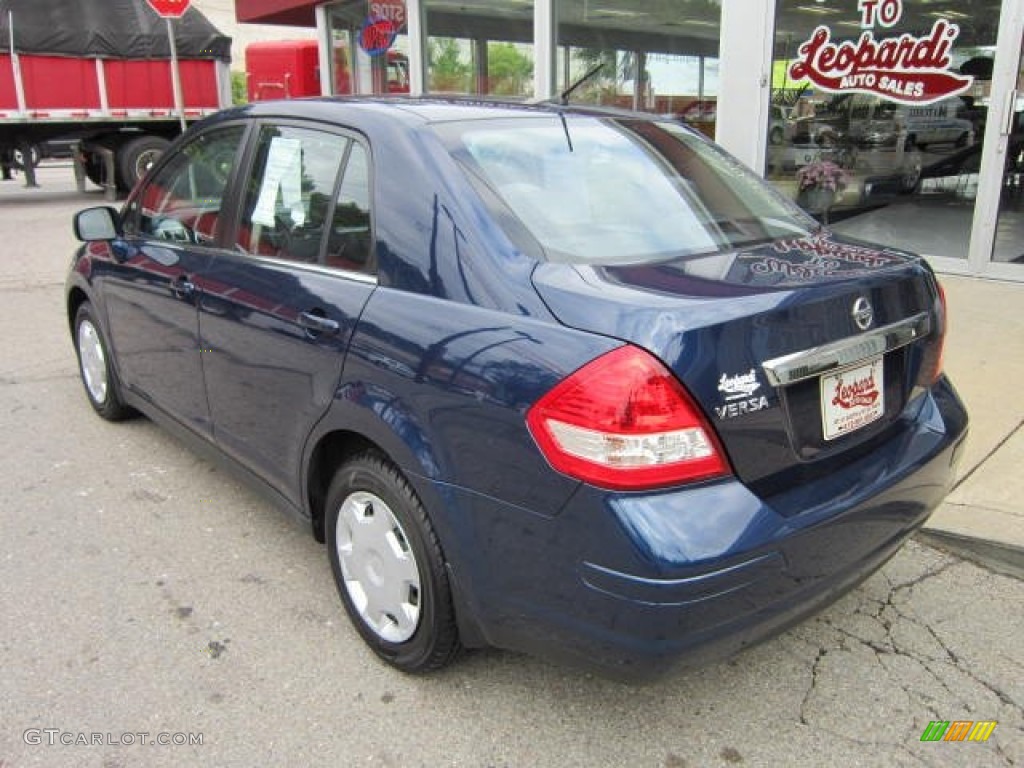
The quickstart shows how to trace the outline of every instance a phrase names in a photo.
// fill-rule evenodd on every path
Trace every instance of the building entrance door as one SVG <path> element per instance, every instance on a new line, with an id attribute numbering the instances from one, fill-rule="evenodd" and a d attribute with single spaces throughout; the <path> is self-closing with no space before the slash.
<path id="1" fill-rule="evenodd" d="M 1024 56 L 1024 0 L 1005 0 L 999 42 L 993 70 L 993 101 L 998 103 L 1000 112 L 998 124 L 987 126 L 986 148 L 992 147 L 982 160 L 982 176 L 989 215 L 979 227 L 979 242 L 972 244 L 972 271 L 996 277 L 1024 280 Z"/>

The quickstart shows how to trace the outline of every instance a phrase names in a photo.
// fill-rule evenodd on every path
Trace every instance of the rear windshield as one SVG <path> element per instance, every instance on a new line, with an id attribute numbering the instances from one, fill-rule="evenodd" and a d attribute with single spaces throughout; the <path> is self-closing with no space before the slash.
<path id="1" fill-rule="evenodd" d="M 435 127 L 510 237 L 530 253 L 539 245 L 549 260 L 588 264 L 635 264 L 732 250 L 777 239 L 806 236 L 818 225 L 724 152 L 676 123 L 668 121 L 553 114 L 536 117 L 441 124 Z M 524 236 L 535 242 L 523 244 Z"/>

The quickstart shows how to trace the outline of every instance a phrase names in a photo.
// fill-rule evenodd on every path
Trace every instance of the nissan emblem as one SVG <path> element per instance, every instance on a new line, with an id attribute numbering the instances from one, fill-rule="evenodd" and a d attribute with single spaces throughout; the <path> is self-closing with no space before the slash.
<path id="1" fill-rule="evenodd" d="M 852 315 L 856 325 L 861 331 L 865 331 L 872 326 L 874 315 L 872 306 L 868 299 L 862 296 L 857 299 L 853 304 Z"/>

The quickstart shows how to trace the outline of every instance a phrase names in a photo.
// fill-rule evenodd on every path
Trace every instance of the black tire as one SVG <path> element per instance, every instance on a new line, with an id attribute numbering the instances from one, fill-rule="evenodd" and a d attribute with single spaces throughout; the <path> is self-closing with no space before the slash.
<path id="1" fill-rule="evenodd" d="M 109 348 L 89 302 L 83 302 L 76 311 L 74 327 L 74 343 L 79 363 L 79 371 L 88 400 L 96 412 L 103 418 L 109 421 L 121 421 L 134 413 L 123 401 L 119 382 L 110 361 Z"/>
<path id="2" fill-rule="evenodd" d="M 782 128 L 775 126 L 777 127 L 772 128 L 769 134 L 769 143 L 773 145 L 781 145 L 784 141 L 784 132 Z"/>
<path id="3" fill-rule="evenodd" d="M 28 154 L 33 168 L 38 166 L 41 159 L 39 146 L 35 144 L 21 145 L 14 148 L 12 152 L 12 167 L 18 170 L 24 171 L 26 167 L 26 145 L 28 150 Z"/>
<path id="4" fill-rule="evenodd" d="M 163 153 L 170 143 L 162 137 L 145 135 L 129 140 L 116 149 L 116 165 L 118 177 L 118 186 L 124 191 L 130 191 Z"/>
<path id="5" fill-rule="evenodd" d="M 356 455 L 337 470 L 329 489 L 326 502 L 326 535 L 329 558 L 336 585 L 349 618 L 365 642 L 381 659 L 407 673 L 422 673 L 438 669 L 452 662 L 461 648 L 444 557 L 430 521 L 415 492 L 397 468 L 374 451 Z M 410 607 L 400 620 L 388 611 L 372 605 L 374 598 L 385 604 L 396 595 L 402 595 L 401 607 Z M 399 576 L 388 573 L 400 559 L 417 580 L 414 588 Z M 369 533 L 352 532 L 366 522 Z M 387 544 L 380 538 L 380 531 L 387 531 Z M 367 599 L 366 585 L 376 594 Z M 375 625 L 374 618 L 378 613 L 383 619 Z M 381 553 L 389 544 L 392 551 Z M 415 621 L 407 613 L 415 612 Z"/>

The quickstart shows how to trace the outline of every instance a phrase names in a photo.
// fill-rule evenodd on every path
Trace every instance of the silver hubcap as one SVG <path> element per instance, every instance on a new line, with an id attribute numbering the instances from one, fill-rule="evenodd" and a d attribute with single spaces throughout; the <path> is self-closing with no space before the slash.
<path id="1" fill-rule="evenodd" d="M 137 159 L 135 169 L 137 179 L 141 179 L 157 161 L 162 153 L 160 150 L 149 150 L 139 155 Z"/>
<path id="2" fill-rule="evenodd" d="M 387 504 L 376 495 L 366 492 L 357 492 L 349 495 L 343 502 L 340 509 L 335 542 L 346 590 L 358 614 L 374 633 L 387 642 L 400 643 L 410 639 L 417 629 L 421 608 L 421 588 L 416 560 L 404 531 Z"/>
<path id="3" fill-rule="evenodd" d="M 106 401 L 108 386 L 106 361 L 101 341 L 97 330 L 90 320 L 84 320 L 79 324 L 78 335 L 78 345 L 82 375 L 89 395 L 96 403 L 101 404 Z"/>

